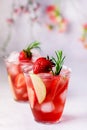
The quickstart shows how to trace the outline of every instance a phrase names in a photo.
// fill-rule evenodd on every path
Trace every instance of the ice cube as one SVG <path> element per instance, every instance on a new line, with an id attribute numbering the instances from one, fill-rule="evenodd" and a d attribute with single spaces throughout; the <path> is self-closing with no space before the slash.
<path id="1" fill-rule="evenodd" d="M 65 70 L 69 71 L 70 72 L 71 72 L 71 68 L 66 67 L 68 66 L 63 65 L 62 69 Z"/>
<path id="2" fill-rule="evenodd" d="M 19 74 L 19 70 L 20 72 L 19 67 L 19 66 L 15 64 L 10 64 L 8 68 L 8 71 L 11 76 L 15 76 L 15 75 Z"/>
<path id="3" fill-rule="evenodd" d="M 65 77 L 69 77 L 71 73 L 71 69 L 66 66 L 63 65 L 62 69 L 60 73 L 61 76 Z"/>
<path id="4" fill-rule="evenodd" d="M 55 108 L 54 104 L 52 103 L 54 102 L 46 102 L 48 103 L 43 103 L 41 106 L 41 111 L 47 113 L 45 112 L 49 113 L 47 112 L 52 112 Z"/>
<path id="5" fill-rule="evenodd" d="M 12 62 L 17 61 L 18 62 L 19 61 L 18 56 L 19 58 L 19 53 L 15 51 L 11 53 L 10 54 L 7 59 L 8 62 Z"/>
<path id="6" fill-rule="evenodd" d="M 64 70 L 68 69 L 68 67 L 64 65 L 63 64 L 63 68 Z"/>
<path id="7" fill-rule="evenodd" d="M 62 102 L 64 102 L 66 98 L 67 90 L 66 90 L 62 93 L 61 93 L 60 97 Z"/>

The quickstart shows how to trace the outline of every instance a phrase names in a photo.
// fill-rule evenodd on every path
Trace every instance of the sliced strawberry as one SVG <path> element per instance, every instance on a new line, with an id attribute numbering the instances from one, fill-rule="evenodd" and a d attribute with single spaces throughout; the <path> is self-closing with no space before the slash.
<path id="1" fill-rule="evenodd" d="M 26 85 L 24 77 L 25 76 L 21 73 L 17 75 L 15 79 L 15 86 L 18 88 L 20 88 Z"/>

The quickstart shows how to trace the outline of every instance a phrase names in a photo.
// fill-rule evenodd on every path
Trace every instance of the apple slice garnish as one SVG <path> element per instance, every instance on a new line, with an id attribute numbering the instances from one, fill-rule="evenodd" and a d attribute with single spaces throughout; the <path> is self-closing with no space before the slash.
<path id="1" fill-rule="evenodd" d="M 28 95 L 31 108 L 33 108 L 35 100 L 35 95 L 33 89 L 30 87 L 28 87 Z"/>
<path id="2" fill-rule="evenodd" d="M 12 91 L 14 99 L 17 100 L 17 99 L 14 88 L 12 81 L 10 76 L 8 74 L 8 79 L 10 87 Z"/>
<path id="3" fill-rule="evenodd" d="M 45 100 L 46 96 L 46 87 L 42 80 L 39 76 L 34 74 L 30 74 L 30 77 L 33 84 L 33 87 L 35 91 L 38 102 L 40 104 Z"/>

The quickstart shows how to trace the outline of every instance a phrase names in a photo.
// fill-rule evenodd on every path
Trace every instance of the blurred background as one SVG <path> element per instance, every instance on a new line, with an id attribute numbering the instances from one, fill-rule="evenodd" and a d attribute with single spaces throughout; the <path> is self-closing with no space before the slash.
<path id="1" fill-rule="evenodd" d="M 19 51 L 23 49 L 26 45 L 36 40 L 41 42 L 41 47 L 43 55 L 54 55 L 55 50 L 63 49 L 61 50 L 63 50 L 66 57 L 65 64 L 71 68 L 72 70 L 70 86 L 70 91 L 69 95 L 79 96 L 80 95 L 86 95 L 87 88 L 87 84 L 86 80 L 87 76 L 86 70 L 87 72 L 87 18 L 87 13 L 86 9 L 87 1 L 85 0 L 71 0 L 73 1 L 67 0 L 42 0 L 44 1 L 38 0 L 6 0 L 0 0 L 0 57 L 1 57 L 13 51 Z M 6 69 L 5 68 L 1 63 L 0 66 L 0 72 L 3 76 L 3 79 L 5 74 L 2 68 Z M 2 63 L 2 58 L 0 58 L 0 63 L 1 61 Z M 0 76 L 0 80 L 3 82 L 4 78 L 3 81 Z"/>

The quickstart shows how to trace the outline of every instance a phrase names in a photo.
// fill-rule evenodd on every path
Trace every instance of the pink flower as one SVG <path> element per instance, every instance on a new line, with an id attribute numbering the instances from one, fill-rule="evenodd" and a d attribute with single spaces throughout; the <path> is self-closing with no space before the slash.
<path id="1" fill-rule="evenodd" d="M 6 23 L 13 24 L 14 23 L 14 19 L 10 18 L 9 17 L 6 21 L 8 22 Z"/>
<path id="2" fill-rule="evenodd" d="M 67 28 L 68 21 L 66 19 L 62 19 L 60 23 L 59 24 L 59 32 L 65 32 Z"/>
<path id="3" fill-rule="evenodd" d="M 85 39 L 86 38 L 82 37 L 79 39 L 81 42 L 85 42 Z"/>
<path id="4" fill-rule="evenodd" d="M 46 12 L 48 13 L 53 12 L 55 9 L 56 11 L 56 9 L 55 5 L 49 5 L 48 7 L 47 5 Z"/>
<path id="5" fill-rule="evenodd" d="M 20 12 L 20 8 L 15 8 L 14 11 L 14 13 L 19 14 Z"/>
<path id="6" fill-rule="evenodd" d="M 87 23 L 82 26 L 84 27 L 82 28 L 87 29 Z"/>

